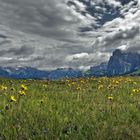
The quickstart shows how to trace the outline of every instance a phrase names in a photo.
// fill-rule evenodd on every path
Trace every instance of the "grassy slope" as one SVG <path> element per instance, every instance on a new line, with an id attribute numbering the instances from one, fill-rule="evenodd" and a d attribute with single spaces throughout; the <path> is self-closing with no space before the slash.
<path id="1" fill-rule="evenodd" d="M 98 79 L 92 78 L 55 81 L 39 81 L 27 80 L 29 81 L 21 80 L 12 80 L 0 79 L 0 85 L 6 86 L 9 89 L 0 89 L 0 138 L 7 140 L 65 140 L 112 140 L 110 139 L 119 140 L 139 140 L 140 138 L 140 81 L 139 77 L 134 78 L 128 77 L 117 77 L 115 78 L 102 78 Z M 18 93 L 21 88 L 21 84 L 27 85 L 28 89 L 26 92 L 26 96 L 20 96 Z M 10 96 L 14 95 L 16 102 L 10 102 Z M 109 100 L 110 96 L 112 98 Z M 12 88 L 13 86 L 14 90 Z"/>

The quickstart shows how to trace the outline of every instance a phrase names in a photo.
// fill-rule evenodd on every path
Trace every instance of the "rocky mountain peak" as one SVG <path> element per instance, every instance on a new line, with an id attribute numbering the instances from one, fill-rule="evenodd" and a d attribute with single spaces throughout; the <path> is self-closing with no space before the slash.
<path id="1" fill-rule="evenodd" d="M 134 71 L 140 68 L 140 54 L 139 54 L 135 52 L 124 52 L 118 49 L 114 51 L 112 56 L 111 56 L 109 61 L 108 64 L 108 75 L 119 75 L 131 72 L 132 71 Z"/>

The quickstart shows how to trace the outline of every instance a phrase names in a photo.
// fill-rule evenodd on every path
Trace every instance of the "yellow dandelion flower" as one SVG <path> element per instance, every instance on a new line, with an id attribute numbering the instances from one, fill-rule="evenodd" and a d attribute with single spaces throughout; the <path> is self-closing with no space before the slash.
<path id="1" fill-rule="evenodd" d="M 102 89 L 104 86 L 103 85 L 99 85 L 98 88 L 98 89 Z"/>
<path id="2" fill-rule="evenodd" d="M 136 91 L 136 89 L 134 89 L 131 91 L 135 93 Z"/>
<path id="3" fill-rule="evenodd" d="M 108 100 L 112 101 L 113 99 L 113 97 L 112 96 L 108 96 Z"/>
<path id="4" fill-rule="evenodd" d="M 71 84 L 68 84 L 69 87 L 71 87 Z"/>
<path id="5" fill-rule="evenodd" d="M 25 91 L 21 90 L 23 91 L 19 91 L 19 93 L 21 96 L 26 95 Z"/>
<path id="6" fill-rule="evenodd" d="M 139 91 L 139 89 L 132 89 L 133 94 L 134 93 L 138 93 Z"/>
<path id="7" fill-rule="evenodd" d="M 1 90 L 7 90 L 7 87 L 2 85 L 1 88 Z"/>
<path id="8" fill-rule="evenodd" d="M 80 90 L 81 90 L 81 86 L 80 88 L 79 86 L 75 89 Z"/>
<path id="9" fill-rule="evenodd" d="M 11 96 L 10 98 L 11 102 L 16 102 L 16 100 L 14 96 Z"/>
<path id="10" fill-rule="evenodd" d="M 21 87 L 22 90 L 28 90 L 27 86 L 22 84 Z"/>
<path id="11" fill-rule="evenodd" d="M 80 82 L 84 84 L 85 83 L 82 79 Z"/>
<path id="12" fill-rule="evenodd" d="M 133 82 L 134 85 L 137 85 L 137 82 Z"/>
<path id="13" fill-rule="evenodd" d="M 44 84 L 43 87 L 46 88 L 48 86 Z"/>

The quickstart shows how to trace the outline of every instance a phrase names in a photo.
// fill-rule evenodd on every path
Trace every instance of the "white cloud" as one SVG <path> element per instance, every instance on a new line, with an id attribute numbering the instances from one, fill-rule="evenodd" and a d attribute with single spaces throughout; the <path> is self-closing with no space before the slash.
<path id="1" fill-rule="evenodd" d="M 123 51 L 126 51 L 128 49 L 128 45 L 124 45 L 120 46 L 116 49 L 119 49 Z"/>
<path id="2" fill-rule="evenodd" d="M 108 4 L 109 4 L 115 7 L 121 7 L 121 3 L 119 1 L 113 0 L 107 0 Z"/>
<path id="3" fill-rule="evenodd" d="M 67 4 L 68 0 L 8 0 L 0 0 L 0 55 L 1 53 L 0 65 L 13 65 L 30 66 L 39 68 L 44 69 L 50 69 L 60 67 L 89 68 L 87 67 L 91 66 L 96 65 L 102 62 L 107 61 L 113 51 L 120 46 L 120 48 L 130 50 L 128 51 L 140 50 L 140 15 L 140 4 L 139 0 L 135 0 L 128 3 L 124 5 L 121 5 L 121 1 L 111 0 L 94 0 L 90 1 L 93 11 L 91 12 L 88 11 L 88 7 L 82 1 L 74 0 L 70 0 L 76 4 L 69 6 Z M 110 19 L 109 14 L 112 12 L 107 10 L 106 4 L 113 9 L 117 8 L 119 15 L 112 13 L 117 16 Z M 136 1 L 139 4 L 135 4 Z M 83 31 L 79 30 L 83 28 Z M 85 2 L 89 2 L 88 0 Z"/>
<path id="4" fill-rule="evenodd" d="M 89 54 L 87 53 L 79 53 L 81 54 L 76 54 L 68 56 L 66 58 L 67 61 L 71 61 L 81 59 L 85 59 L 89 58 Z"/>

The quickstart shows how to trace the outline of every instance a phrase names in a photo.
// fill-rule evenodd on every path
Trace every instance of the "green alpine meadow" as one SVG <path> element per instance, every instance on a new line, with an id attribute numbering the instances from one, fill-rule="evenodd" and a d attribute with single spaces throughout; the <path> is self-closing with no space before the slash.
<path id="1" fill-rule="evenodd" d="M 140 77 L 119 77 L 115 77 L 109 78 L 105 77 L 99 78 L 92 77 L 90 78 L 85 78 L 63 79 L 54 81 L 46 80 L 22 80 L 0 79 L 0 140 L 126 140 L 140 140 Z"/>

